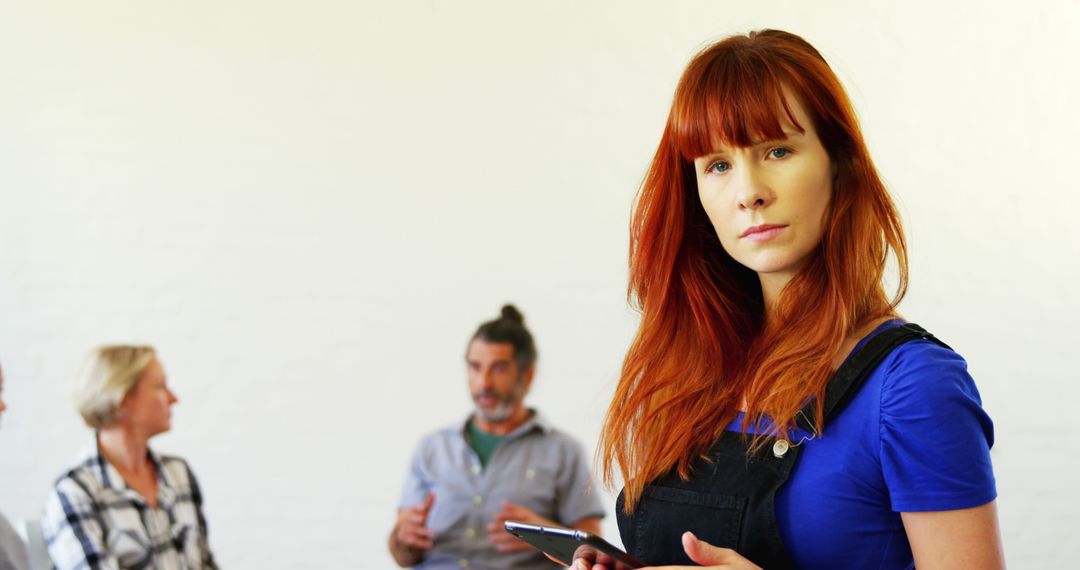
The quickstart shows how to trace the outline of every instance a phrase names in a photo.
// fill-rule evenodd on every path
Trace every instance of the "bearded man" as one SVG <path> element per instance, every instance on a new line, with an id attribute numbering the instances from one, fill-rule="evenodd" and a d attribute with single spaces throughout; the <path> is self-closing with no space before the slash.
<path id="1" fill-rule="evenodd" d="M 389 551 L 400 566 L 428 570 L 472 569 L 477 570 L 550 570 L 558 566 L 502 528 L 507 519 L 540 525 L 575 527 L 598 535 L 603 508 L 592 486 L 589 464 L 580 442 L 550 426 L 535 410 L 523 404 L 534 377 L 537 353 L 531 333 L 525 328 L 523 316 L 513 305 L 505 305 L 499 318 L 482 324 L 470 340 L 466 353 L 469 389 L 476 408 L 466 420 L 425 436 L 415 452 L 407 475 L 395 526 L 389 538 Z"/>

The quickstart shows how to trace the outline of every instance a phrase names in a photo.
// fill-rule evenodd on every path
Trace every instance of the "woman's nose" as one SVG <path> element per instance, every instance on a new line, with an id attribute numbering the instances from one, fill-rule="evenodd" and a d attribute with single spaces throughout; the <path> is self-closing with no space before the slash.
<path id="1" fill-rule="evenodd" d="M 743 168 L 737 183 L 739 185 L 737 193 L 738 206 L 740 210 L 753 210 L 767 207 L 775 200 L 775 196 L 762 176 L 753 168 Z"/>

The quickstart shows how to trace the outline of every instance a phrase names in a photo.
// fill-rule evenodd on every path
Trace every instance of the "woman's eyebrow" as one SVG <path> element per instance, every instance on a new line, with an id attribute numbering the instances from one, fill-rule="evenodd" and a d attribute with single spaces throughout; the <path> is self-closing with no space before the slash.
<path id="1" fill-rule="evenodd" d="M 784 142 L 802 138 L 805 134 L 796 130 L 788 131 L 785 130 L 782 137 L 776 138 L 753 140 L 746 148 L 754 148 L 765 145 Z M 718 148 L 698 157 L 694 160 L 705 159 L 709 159 L 727 155 L 731 152 L 732 148 Z"/>
<path id="2" fill-rule="evenodd" d="M 798 131 L 784 131 L 784 136 L 779 138 L 763 139 L 756 141 L 750 145 L 754 147 L 772 143 L 783 142 L 803 137 L 805 134 Z"/>
<path id="3" fill-rule="evenodd" d="M 701 160 L 710 159 L 722 156 L 729 154 L 729 149 L 724 148 L 720 148 L 709 151 L 702 155 L 695 158 L 694 160 Z"/>

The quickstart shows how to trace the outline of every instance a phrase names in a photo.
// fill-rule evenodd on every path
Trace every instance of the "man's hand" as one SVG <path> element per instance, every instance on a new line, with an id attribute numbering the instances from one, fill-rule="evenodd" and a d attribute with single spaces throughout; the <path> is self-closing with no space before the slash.
<path id="1" fill-rule="evenodd" d="M 505 531 L 504 524 L 507 520 L 512 520 L 540 526 L 564 526 L 544 518 L 524 506 L 508 501 L 502 501 L 501 506 L 501 511 L 497 513 L 488 527 L 490 541 L 494 543 L 498 552 L 508 552 L 528 550 L 535 550 L 532 546 Z"/>
<path id="2" fill-rule="evenodd" d="M 426 527 L 427 518 L 436 496 L 430 492 L 423 503 L 399 510 L 395 527 L 391 535 L 389 545 L 391 553 L 400 566 L 404 567 L 416 565 L 422 560 L 428 550 L 433 547 L 434 531 Z"/>

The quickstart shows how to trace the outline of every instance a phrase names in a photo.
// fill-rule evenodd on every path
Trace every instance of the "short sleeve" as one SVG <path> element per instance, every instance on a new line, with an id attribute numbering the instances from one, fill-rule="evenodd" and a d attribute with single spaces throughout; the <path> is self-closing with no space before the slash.
<path id="1" fill-rule="evenodd" d="M 423 503 L 432 488 L 425 475 L 424 460 L 424 442 L 422 442 L 413 453 L 407 473 L 398 506 L 400 510 Z"/>
<path id="2" fill-rule="evenodd" d="M 205 570 L 214 570 L 218 568 L 211 551 L 209 547 L 208 532 L 208 527 L 203 510 L 203 497 L 201 489 L 193 472 L 187 462 L 181 460 L 189 481 L 192 493 L 192 500 L 195 507 L 197 520 L 199 527 L 199 539 L 198 543 L 200 552 L 200 559 Z"/>
<path id="3" fill-rule="evenodd" d="M 41 523 L 49 554 L 57 570 L 110 570 L 119 568 L 119 563 L 106 546 L 101 516 L 87 490 L 73 477 L 65 477 L 58 480 L 47 500 Z"/>
<path id="4" fill-rule="evenodd" d="M 586 518 L 603 517 L 605 513 L 601 502 L 594 487 L 587 459 L 582 446 L 572 439 L 567 439 L 563 447 L 564 459 L 563 469 L 559 475 L 557 495 L 558 502 L 557 511 L 560 524 L 569 525 Z"/>
<path id="5" fill-rule="evenodd" d="M 978 391 L 963 359 L 951 350 L 928 341 L 912 341 L 899 346 L 883 363 L 887 368 L 881 394 L 880 439 L 881 464 L 893 512 L 937 511 L 970 508 L 984 504 L 996 498 L 996 488 L 989 451 L 994 439 L 992 421 L 982 407 Z"/>

